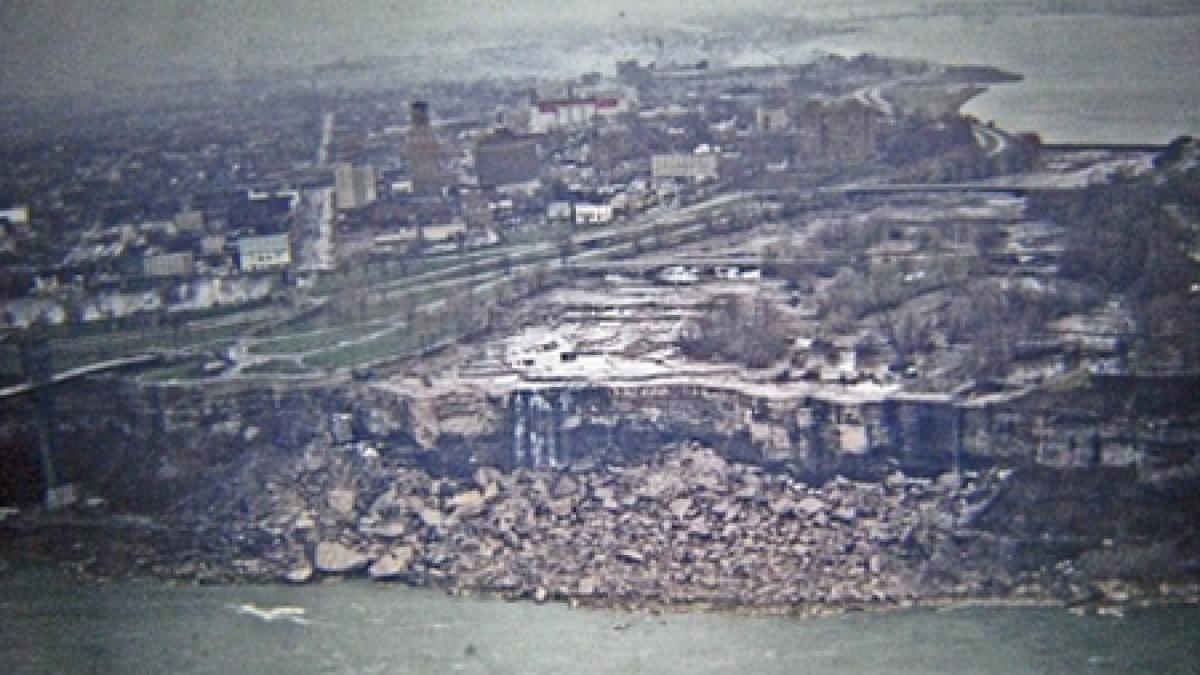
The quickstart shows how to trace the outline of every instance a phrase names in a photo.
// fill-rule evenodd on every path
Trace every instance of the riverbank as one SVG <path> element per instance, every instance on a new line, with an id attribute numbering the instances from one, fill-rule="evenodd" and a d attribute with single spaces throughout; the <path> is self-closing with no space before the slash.
<path id="1" fill-rule="evenodd" d="M 1168 544 L 1134 547 L 1106 540 L 1101 551 L 1055 562 L 1032 542 L 979 527 L 981 521 L 996 517 L 1013 482 L 1011 469 L 920 478 L 894 472 L 878 483 L 837 478 L 819 486 L 724 459 L 710 449 L 688 444 L 669 448 L 645 465 L 560 471 L 477 469 L 469 480 L 437 476 L 375 455 L 311 448 L 301 457 L 252 459 L 222 480 L 197 476 L 198 489 L 159 514 L 135 517 L 104 513 L 104 506 L 7 519 L 3 556 L 47 559 L 85 582 L 149 577 L 187 583 L 311 583 L 330 578 L 357 577 L 440 588 L 455 595 L 486 595 L 594 607 L 664 610 L 712 610 L 813 615 L 854 610 L 966 604 L 1058 604 L 1117 615 L 1124 607 L 1200 601 L 1200 584 L 1145 572 L 1176 553 Z M 1105 578 L 1113 559 L 1137 560 Z"/>

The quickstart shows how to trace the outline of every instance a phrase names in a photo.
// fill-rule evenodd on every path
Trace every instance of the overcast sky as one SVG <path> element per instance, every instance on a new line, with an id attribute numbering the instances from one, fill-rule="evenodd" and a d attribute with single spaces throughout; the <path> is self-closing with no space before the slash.
<path id="1" fill-rule="evenodd" d="M 868 14 L 935 5 L 1010 7 L 1078 2 L 1177 3 L 1181 0 L 0 0 L 0 59 L 0 94 L 54 93 L 106 86 L 109 82 L 159 80 L 223 72 L 299 63 L 307 64 L 390 55 L 424 40 L 438 47 L 456 39 L 465 42 L 486 38 L 531 39 L 539 31 L 567 23 L 611 30 L 619 24 L 637 25 L 672 23 L 721 12 L 805 15 L 814 18 Z M 449 36 L 436 34 L 437 30 L 452 31 Z"/>
<path id="2" fill-rule="evenodd" d="M 444 36 L 430 37 L 439 28 L 469 41 L 471 31 L 483 31 L 493 38 L 511 35 L 515 40 L 532 32 L 567 23 L 611 30 L 618 23 L 633 25 L 683 21 L 720 12 L 816 13 L 849 7 L 860 13 L 875 11 L 881 6 L 916 4 L 915 0 L 532 0 L 0 0 L 0 54 L 5 64 L 0 74 L 0 92 L 36 94 L 105 87 L 105 83 L 161 79 L 230 67 L 235 63 L 248 68 L 386 55 L 397 47 L 432 39 L 435 44 L 444 44 Z"/>

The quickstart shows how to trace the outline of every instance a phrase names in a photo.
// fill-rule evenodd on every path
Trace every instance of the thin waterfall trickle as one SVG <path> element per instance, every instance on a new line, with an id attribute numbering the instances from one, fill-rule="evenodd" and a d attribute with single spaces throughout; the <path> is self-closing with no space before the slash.
<path id="1" fill-rule="evenodd" d="M 525 431 L 527 427 L 526 412 L 526 401 L 522 392 L 514 392 L 511 404 L 513 423 L 513 467 L 519 467 L 524 463 L 525 455 Z"/>

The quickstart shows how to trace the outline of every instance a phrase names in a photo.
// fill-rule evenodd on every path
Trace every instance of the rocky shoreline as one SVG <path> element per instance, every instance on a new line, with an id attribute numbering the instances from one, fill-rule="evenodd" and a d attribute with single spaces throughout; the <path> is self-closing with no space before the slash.
<path id="1" fill-rule="evenodd" d="M 1200 601 L 1200 585 L 1135 577 L 1099 579 L 1070 560 L 1031 566 L 1027 543 L 976 526 L 1008 487 L 1013 471 L 997 469 L 921 479 L 894 472 L 878 483 L 836 478 L 818 487 L 751 465 L 728 462 L 710 449 L 689 443 L 665 449 L 648 465 L 568 471 L 477 469 L 470 478 L 435 477 L 421 469 L 385 461 L 378 454 L 309 449 L 301 459 L 260 458 L 217 481 L 199 476 L 196 485 L 207 485 L 152 518 L 83 513 L 15 519 L 6 525 L 12 550 L 43 554 L 86 581 L 146 577 L 196 583 L 277 582 L 303 584 L 329 578 L 360 577 L 441 588 L 450 593 L 634 609 L 814 614 L 852 610 L 979 603 L 1068 605 L 1080 610 L 1117 614 L 1126 606 Z"/>

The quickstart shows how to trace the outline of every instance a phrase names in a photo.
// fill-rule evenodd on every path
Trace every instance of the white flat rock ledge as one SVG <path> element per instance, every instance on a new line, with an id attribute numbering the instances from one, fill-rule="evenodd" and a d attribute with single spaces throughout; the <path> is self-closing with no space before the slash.
<path id="1" fill-rule="evenodd" d="M 744 379 L 736 369 L 725 369 L 719 372 L 689 373 L 676 370 L 659 375 L 634 377 L 613 376 L 584 378 L 568 376 L 531 378 L 512 375 L 484 378 L 446 378 L 434 380 L 429 387 L 412 377 L 399 377 L 372 385 L 400 395 L 431 399 L 439 396 L 472 393 L 494 396 L 502 396 L 518 391 L 554 391 L 564 389 L 635 389 L 647 387 L 688 387 L 737 392 L 769 399 L 781 400 L 806 397 L 847 405 L 882 402 L 888 400 L 931 403 L 970 402 L 952 392 L 906 392 L 901 384 L 879 384 L 864 382 L 847 385 L 806 381 L 762 382 Z"/>

